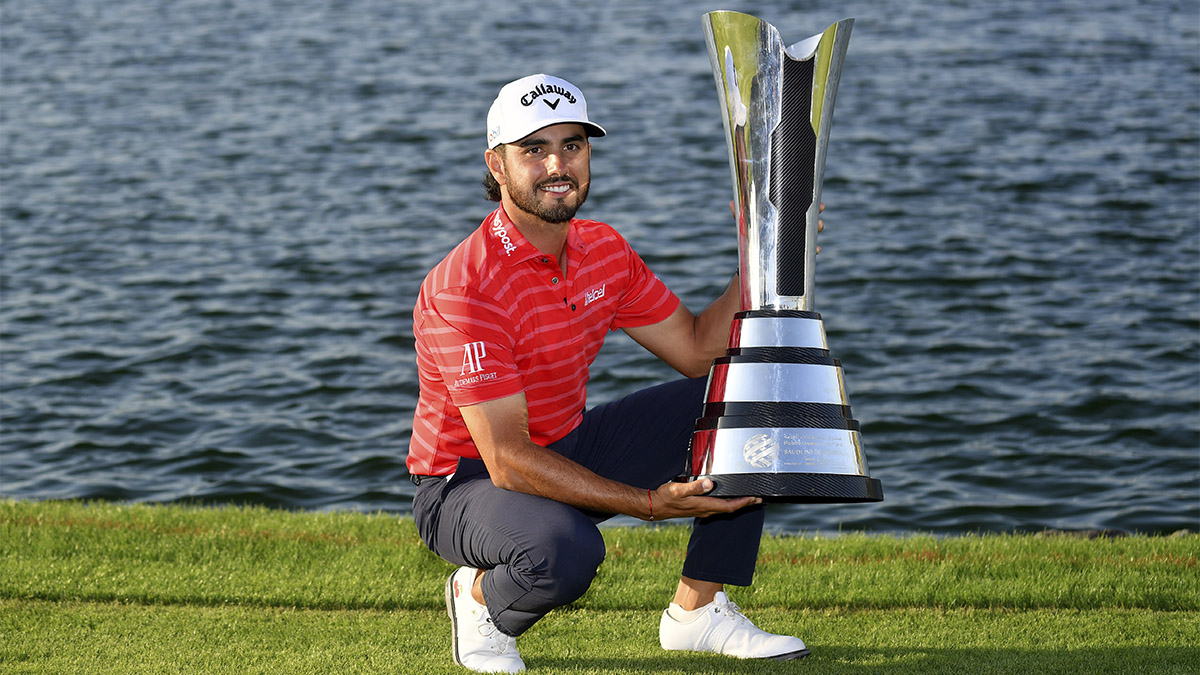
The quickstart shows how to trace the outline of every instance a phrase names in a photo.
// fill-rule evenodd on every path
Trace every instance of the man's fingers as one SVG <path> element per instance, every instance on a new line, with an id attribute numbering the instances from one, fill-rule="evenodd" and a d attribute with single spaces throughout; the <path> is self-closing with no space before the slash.
<path id="1" fill-rule="evenodd" d="M 693 481 L 682 483 L 672 483 L 672 490 L 675 497 L 682 499 L 689 498 L 703 498 L 711 502 L 710 506 L 715 506 L 719 510 L 733 511 L 747 506 L 761 503 L 762 499 L 755 497 L 746 497 L 730 498 L 718 497 L 704 498 L 716 485 L 708 477 Z"/>
<path id="2" fill-rule="evenodd" d="M 720 497 L 699 497 L 705 501 L 705 508 L 712 513 L 731 513 L 750 506 L 759 504 L 762 502 L 761 498 L 755 497 L 722 498 Z"/>
<path id="3" fill-rule="evenodd" d="M 711 479 L 703 478 L 702 479 L 681 484 L 685 487 L 680 496 L 694 496 L 706 494 L 713 489 L 714 485 Z"/>
<path id="4" fill-rule="evenodd" d="M 762 499 L 757 497 L 741 497 L 739 498 L 727 498 L 723 500 L 727 502 L 731 508 L 728 510 L 735 511 L 748 506 L 760 504 L 762 503 Z"/>

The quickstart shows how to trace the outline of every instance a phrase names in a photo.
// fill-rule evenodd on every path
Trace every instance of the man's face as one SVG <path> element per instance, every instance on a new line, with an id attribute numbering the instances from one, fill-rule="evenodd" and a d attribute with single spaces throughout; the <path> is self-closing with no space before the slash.
<path id="1" fill-rule="evenodd" d="M 514 205 L 522 211 L 550 223 L 563 223 L 569 221 L 586 199 L 590 182 L 590 148 L 583 126 L 576 124 L 556 124 L 539 130 L 520 140 L 505 146 L 502 161 L 502 177 L 501 181 Z"/>

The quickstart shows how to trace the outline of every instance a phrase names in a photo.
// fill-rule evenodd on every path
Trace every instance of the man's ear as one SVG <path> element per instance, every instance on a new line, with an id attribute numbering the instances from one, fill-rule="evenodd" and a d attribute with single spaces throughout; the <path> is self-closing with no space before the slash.
<path id="1" fill-rule="evenodd" d="M 501 151 L 489 148 L 485 152 L 485 162 L 490 172 L 499 185 L 506 185 L 503 166 L 503 157 Z"/>

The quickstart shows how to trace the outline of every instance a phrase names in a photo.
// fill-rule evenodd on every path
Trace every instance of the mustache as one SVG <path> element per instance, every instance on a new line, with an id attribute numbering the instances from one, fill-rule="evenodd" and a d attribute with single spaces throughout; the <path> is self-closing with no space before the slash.
<path id="1" fill-rule="evenodd" d="M 564 174 L 560 176 L 553 176 L 535 185 L 535 189 L 539 189 L 542 187 L 556 183 L 567 182 L 571 184 L 573 188 L 579 189 L 579 182 L 574 177 L 569 174 Z"/>

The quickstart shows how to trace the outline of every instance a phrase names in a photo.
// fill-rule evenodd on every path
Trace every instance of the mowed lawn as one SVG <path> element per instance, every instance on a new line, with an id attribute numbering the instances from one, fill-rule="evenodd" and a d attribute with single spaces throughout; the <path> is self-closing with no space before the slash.
<path id="1" fill-rule="evenodd" d="M 686 526 L 605 529 L 609 553 L 596 582 L 584 599 L 547 617 L 517 642 L 532 673 L 1200 673 L 1200 534 L 1087 538 L 1063 535 L 893 536 L 846 534 L 837 537 L 773 536 L 764 537 L 754 586 L 730 589 L 731 596 L 762 628 L 802 636 L 814 653 L 809 659 L 786 663 L 741 661 L 712 655 L 667 653 L 657 646 L 658 617 L 672 593 L 687 544 Z M 0 673 L 463 673 L 451 661 L 442 585 L 453 568 L 424 549 L 409 518 L 383 514 L 290 512 L 255 508 L 203 508 L 102 503 L 0 501 Z"/>

